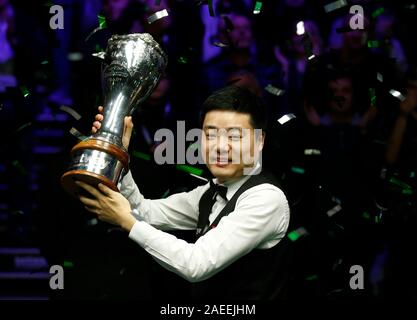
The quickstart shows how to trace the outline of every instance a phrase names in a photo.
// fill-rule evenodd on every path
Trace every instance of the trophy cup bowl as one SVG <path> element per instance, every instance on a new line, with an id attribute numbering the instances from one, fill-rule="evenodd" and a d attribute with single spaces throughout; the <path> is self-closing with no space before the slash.
<path id="1" fill-rule="evenodd" d="M 167 64 L 167 56 L 150 34 L 142 33 L 123 35 L 114 35 L 109 39 L 104 58 L 102 73 L 104 100 L 104 118 L 98 131 L 77 144 L 71 149 L 71 162 L 68 170 L 61 178 L 62 187 L 70 194 L 76 196 L 81 190 L 75 183 L 78 179 L 96 187 L 100 182 L 113 190 L 118 191 L 117 185 L 122 173 L 129 171 L 129 155 L 122 143 L 122 139 L 125 116 L 129 116 L 138 106 L 146 100 L 157 84 Z"/>

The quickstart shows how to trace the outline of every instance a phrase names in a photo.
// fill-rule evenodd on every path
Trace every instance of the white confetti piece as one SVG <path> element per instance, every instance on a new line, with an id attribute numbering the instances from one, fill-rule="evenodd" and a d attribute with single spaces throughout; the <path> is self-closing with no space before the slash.
<path id="1" fill-rule="evenodd" d="M 82 116 L 73 109 L 67 106 L 63 105 L 61 107 L 60 105 L 60 110 L 61 110 L 68 113 L 69 114 L 77 120 L 79 120 L 81 117 Z"/>
<path id="2" fill-rule="evenodd" d="M 165 9 L 162 10 L 157 12 L 156 12 L 148 17 L 147 22 L 148 20 L 148 24 L 150 24 L 164 17 L 167 17 L 168 15 L 168 11 Z"/>
<path id="3" fill-rule="evenodd" d="M 340 0 L 333 2 L 326 5 L 324 7 L 325 12 L 328 13 L 343 7 L 347 5 L 348 4 L 346 0 Z"/>
<path id="4" fill-rule="evenodd" d="M 296 118 L 296 116 L 294 114 L 290 113 L 291 114 L 287 114 L 278 119 L 278 122 L 282 125 L 294 118 Z"/>
<path id="5" fill-rule="evenodd" d="M 286 91 L 275 87 L 270 84 L 268 84 L 265 88 L 266 91 L 274 95 L 279 96 L 283 95 L 285 92 Z"/>
<path id="6" fill-rule="evenodd" d="M 342 209 L 341 205 L 339 204 L 336 205 L 336 206 L 329 210 L 327 212 L 328 217 L 331 217 Z"/>
<path id="7" fill-rule="evenodd" d="M 391 95 L 397 98 L 401 101 L 404 101 L 405 99 L 404 95 L 400 94 L 402 93 L 396 90 L 392 89 L 389 92 Z"/>
<path id="8" fill-rule="evenodd" d="M 75 127 L 71 128 L 69 132 L 74 136 L 80 140 L 83 140 L 87 137 L 84 135 L 75 128 L 73 128 Z"/>

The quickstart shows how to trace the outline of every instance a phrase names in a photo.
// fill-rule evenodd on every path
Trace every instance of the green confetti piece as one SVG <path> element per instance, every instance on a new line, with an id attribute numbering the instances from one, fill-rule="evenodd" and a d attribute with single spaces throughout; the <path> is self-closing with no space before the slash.
<path id="1" fill-rule="evenodd" d="M 182 171 L 199 176 L 201 176 L 203 172 L 203 169 L 196 168 L 191 166 L 181 164 L 177 164 L 176 167 L 178 170 Z"/>
<path id="2" fill-rule="evenodd" d="M 307 279 L 305 280 L 310 281 L 317 280 L 318 279 L 318 275 L 312 275 L 305 278 Z"/>
<path id="3" fill-rule="evenodd" d="M 71 261 L 64 261 L 63 263 L 63 267 L 66 268 L 72 268 L 74 267 L 74 263 Z"/>
<path id="4" fill-rule="evenodd" d="M 49 61 L 47 60 L 45 60 L 41 62 L 41 65 L 45 65 L 49 63 Z"/>
<path id="5" fill-rule="evenodd" d="M 133 151 L 132 154 L 135 157 L 146 161 L 150 161 L 151 159 L 151 155 L 143 153 L 144 152 L 137 151 Z"/>
<path id="6" fill-rule="evenodd" d="M 298 240 L 301 236 L 308 235 L 308 231 L 303 227 L 299 227 L 299 228 L 288 233 L 287 237 L 292 241 L 294 242 L 294 241 Z"/>
<path id="7" fill-rule="evenodd" d="M 408 189 L 404 189 L 402 190 L 402 194 L 410 195 L 414 194 L 414 191 L 410 188 L 406 188 Z"/>
<path id="8" fill-rule="evenodd" d="M 106 51 L 98 44 L 96 44 L 95 47 L 95 51 L 97 52 L 101 52 Z"/>
<path id="9" fill-rule="evenodd" d="M 382 221 L 381 220 L 379 216 L 375 216 L 375 220 L 374 218 L 376 224 L 378 224 Z"/>
<path id="10" fill-rule="evenodd" d="M 192 144 L 187 148 L 191 150 L 195 150 L 199 149 L 200 145 L 199 143 L 194 143 Z"/>
<path id="11" fill-rule="evenodd" d="M 374 106 L 375 106 L 376 98 L 375 88 L 369 88 L 369 94 L 371 102 L 371 105 Z"/>
<path id="12" fill-rule="evenodd" d="M 375 18 L 382 14 L 382 13 L 386 10 L 382 7 L 377 9 L 372 13 L 372 17 Z"/>
<path id="13" fill-rule="evenodd" d="M 215 15 L 213 7 L 213 2 L 212 0 L 208 0 L 208 4 L 209 12 L 211 17 L 214 17 Z"/>
<path id="14" fill-rule="evenodd" d="M 411 186 L 404 182 L 394 177 L 392 178 L 391 178 L 389 182 L 403 189 L 411 189 Z"/>
<path id="15" fill-rule="evenodd" d="M 161 197 L 161 198 L 165 198 L 169 195 L 170 191 L 170 189 L 168 189 L 168 190 L 164 192 L 164 193 Z"/>
<path id="16" fill-rule="evenodd" d="M 19 127 L 16 131 L 16 133 L 17 133 L 30 126 L 31 124 L 32 126 L 32 122 L 29 122 Z"/>
<path id="17" fill-rule="evenodd" d="M 295 241 L 300 237 L 296 231 L 293 231 L 289 233 L 288 236 L 289 239 L 294 242 Z"/>
<path id="18" fill-rule="evenodd" d="M 30 93 L 26 86 L 21 86 L 20 89 L 22 93 L 25 98 L 29 96 L 30 94 Z"/>
<path id="19" fill-rule="evenodd" d="M 105 28 L 107 27 L 106 18 L 103 16 L 102 15 L 98 15 L 98 20 L 100 29 L 101 28 Z"/>
<path id="20" fill-rule="evenodd" d="M 415 178 L 415 172 L 413 171 L 411 172 L 410 173 L 410 178 Z"/>
<path id="21" fill-rule="evenodd" d="M 258 14 L 262 11 L 261 10 L 263 3 L 258 1 L 255 3 L 255 7 L 253 11 L 253 14 Z"/>
<path id="22" fill-rule="evenodd" d="M 371 219 L 370 218 L 370 214 L 367 212 L 363 212 L 362 217 L 363 218 L 367 220 Z"/>
<path id="23" fill-rule="evenodd" d="M 379 41 L 375 40 L 368 40 L 367 44 L 368 48 L 379 48 Z"/>
<path id="24" fill-rule="evenodd" d="M 178 60 L 178 62 L 182 64 L 186 64 L 188 61 L 188 59 L 184 57 L 180 57 Z"/>
<path id="25" fill-rule="evenodd" d="M 292 166 L 291 169 L 292 172 L 300 174 L 304 174 L 305 173 L 305 169 L 304 169 L 300 167 L 298 167 Z"/>

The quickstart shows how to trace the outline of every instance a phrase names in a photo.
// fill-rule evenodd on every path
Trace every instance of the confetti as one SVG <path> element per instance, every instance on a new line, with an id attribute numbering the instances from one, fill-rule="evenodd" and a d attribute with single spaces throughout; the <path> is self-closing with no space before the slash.
<path id="1" fill-rule="evenodd" d="M 167 189 L 161 197 L 161 198 L 165 198 L 169 195 L 170 191 L 170 189 Z"/>
<path id="2" fill-rule="evenodd" d="M 397 98 L 401 101 L 404 101 L 405 99 L 404 95 L 400 94 L 402 93 L 396 90 L 392 89 L 389 92 L 390 94 L 396 98 Z"/>
<path id="3" fill-rule="evenodd" d="M 301 237 L 305 235 L 309 235 L 309 232 L 303 227 L 299 227 L 299 228 L 288 233 L 287 237 L 293 242 L 297 240 Z"/>
<path id="4" fill-rule="evenodd" d="M 80 140 L 85 140 L 83 139 L 88 138 L 80 132 L 75 128 L 73 128 L 75 127 L 71 128 L 69 132 L 74 136 Z"/>
<path id="5" fill-rule="evenodd" d="M 64 261 L 63 263 L 63 267 L 66 268 L 72 268 L 74 267 L 74 263 L 71 261 Z"/>
<path id="6" fill-rule="evenodd" d="M 304 155 L 321 155 L 321 151 L 316 149 L 305 149 L 304 151 Z"/>
<path id="7" fill-rule="evenodd" d="M 367 212 L 363 212 L 362 217 L 363 219 L 368 220 L 370 219 L 370 214 Z"/>
<path id="8" fill-rule="evenodd" d="M 79 120 L 81 117 L 81 115 L 79 114 L 73 109 L 67 106 L 63 105 L 61 107 L 60 105 L 60 110 L 61 110 L 68 113 L 69 114 L 77 120 Z"/>
<path id="9" fill-rule="evenodd" d="M 313 54 L 309 56 L 308 59 L 309 60 L 311 60 L 315 58 L 315 55 Z"/>
<path id="10" fill-rule="evenodd" d="M 377 80 L 381 82 L 383 82 L 383 75 L 382 74 L 378 72 L 377 75 Z"/>
<path id="11" fill-rule="evenodd" d="M 339 212 L 342 208 L 340 204 L 337 204 L 336 206 L 329 210 L 327 212 L 328 217 L 332 217 L 335 214 Z"/>
<path id="12" fill-rule="evenodd" d="M 215 16 L 213 5 L 213 1 L 212 0 L 208 0 L 208 5 L 210 16 L 213 17 Z"/>
<path id="13" fill-rule="evenodd" d="M 369 94 L 371 102 L 371 105 L 374 106 L 376 105 L 376 97 L 375 88 L 369 88 Z"/>
<path id="14" fill-rule="evenodd" d="M 47 60 L 45 60 L 40 63 L 41 65 L 45 65 L 49 63 L 49 61 Z"/>
<path id="15" fill-rule="evenodd" d="M 168 11 L 165 9 L 162 10 L 157 12 L 156 12 L 148 17 L 147 22 L 148 20 L 148 24 L 151 24 L 160 19 L 168 16 Z"/>
<path id="16" fill-rule="evenodd" d="M 401 192 L 403 194 L 405 194 L 410 195 L 414 193 L 414 192 L 411 186 L 408 184 L 394 177 L 388 181 L 396 187 L 402 189 Z"/>
<path id="17" fill-rule="evenodd" d="M 368 40 L 367 43 L 368 48 L 379 48 L 379 41 L 375 40 Z"/>
<path id="18" fill-rule="evenodd" d="M 98 20 L 99 26 L 92 31 L 85 39 L 85 42 L 87 42 L 94 34 L 100 30 L 107 28 L 107 25 L 106 20 L 104 16 L 98 15 Z"/>
<path id="19" fill-rule="evenodd" d="M 265 88 L 265 90 L 271 94 L 275 95 L 276 96 L 280 96 L 284 94 L 285 92 L 286 91 L 275 87 L 270 84 L 268 84 Z"/>
<path id="20" fill-rule="evenodd" d="M 190 145 L 189 145 L 188 149 L 192 150 L 196 150 L 200 148 L 202 146 L 198 143 L 194 143 Z"/>
<path id="21" fill-rule="evenodd" d="M 20 89 L 24 97 L 25 98 L 29 96 L 30 94 L 30 93 L 26 86 L 21 86 Z"/>
<path id="22" fill-rule="evenodd" d="M 305 278 L 307 281 L 311 281 L 316 280 L 318 279 L 318 275 L 313 275 L 309 276 Z"/>
<path id="23" fill-rule="evenodd" d="M 70 61 L 81 61 L 83 58 L 83 54 L 80 52 L 70 52 L 69 54 L 68 52 L 67 59 Z"/>
<path id="24" fill-rule="evenodd" d="M 304 169 L 300 167 L 298 167 L 292 166 L 291 169 L 292 172 L 299 174 L 303 174 L 305 173 L 305 169 Z"/>
<path id="25" fill-rule="evenodd" d="M 29 122 L 19 127 L 15 132 L 16 133 L 17 133 L 32 125 L 32 122 Z"/>
<path id="26" fill-rule="evenodd" d="M 299 35 L 304 35 L 305 31 L 304 23 L 303 21 L 299 21 L 296 25 L 296 34 Z"/>
<path id="27" fill-rule="evenodd" d="M 332 196 L 332 201 L 338 204 L 341 204 L 341 200 L 338 198 L 334 196 Z"/>
<path id="28" fill-rule="evenodd" d="M 208 182 L 208 179 L 205 178 L 194 174 L 190 173 L 190 175 L 198 179 Z"/>
<path id="29" fill-rule="evenodd" d="M 139 151 L 134 151 L 132 152 L 132 156 L 133 156 L 140 159 L 147 161 L 150 161 L 151 159 L 151 155 L 143 153 Z"/>
<path id="30" fill-rule="evenodd" d="M 230 45 L 219 42 L 213 42 L 212 45 L 214 45 L 214 46 L 222 48 L 229 47 L 229 46 Z"/>
<path id="31" fill-rule="evenodd" d="M 183 57 L 179 57 L 178 62 L 181 64 L 185 64 L 189 61 L 188 60 L 187 58 L 182 56 Z"/>
<path id="32" fill-rule="evenodd" d="M 89 226 L 93 226 L 98 224 L 98 220 L 96 218 L 92 218 L 92 219 L 87 220 L 86 224 Z"/>
<path id="33" fill-rule="evenodd" d="M 328 13 L 334 11 L 343 7 L 347 5 L 347 1 L 345 0 L 339 0 L 325 5 L 324 8 L 325 12 Z"/>
<path id="34" fill-rule="evenodd" d="M 100 52 L 94 53 L 93 52 L 92 56 L 97 58 L 102 59 L 104 60 L 106 57 L 106 53 L 103 51 Z"/>
<path id="35" fill-rule="evenodd" d="M 292 119 L 296 118 L 296 116 L 292 113 L 288 114 L 287 114 L 278 119 L 278 122 L 282 125 L 291 120 Z"/>
<path id="36" fill-rule="evenodd" d="M 182 171 L 199 176 L 201 176 L 203 172 L 203 169 L 196 168 L 191 166 L 181 164 L 177 164 L 176 167 L 178 170 Z"/>
<path id="37" fill-rule="evenodd" d="M 377 9 L 372 13 L 372 17 L 375 18 L 382 14 L 385 10 L 383 7 L 381 7 Z"/>
<path id="38" fill-rule="evenodd" d="M 258 1 L 256 1 L 254 11 L 253 9 L 253 14 L 258 14 L 262 11 L 261 10 L 263 3 Z"/>
<path id="39" fill-rule="evenodd" d="M 100 29 L 101 28 L 106 28 L 107 26 L 106 20 L 105 16 L 99 15 L 97 16 L 98 20 Z"/>

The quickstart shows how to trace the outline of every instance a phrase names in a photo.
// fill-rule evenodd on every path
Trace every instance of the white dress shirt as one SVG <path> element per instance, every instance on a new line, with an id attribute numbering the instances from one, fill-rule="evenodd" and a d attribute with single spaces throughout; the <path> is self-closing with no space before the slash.
<path id="1" fill-rule="evenodd" d="M 156 200 L 145 199 L 138 189 L 129 171 L 118 186 L 122 194 L 129 200 L 132 209 L 136 209 L 134 214 L 138 221 L 134 225 L 129 234 L 130 238 L 136 242 L 155 258 L 157 262 L 167 269 L 192 282 L 202 281 L 212 276 L 255 248 L 266 249 L 273 247 L 284 237 L 289 223 L 289 209 L 286 197 L 282 191 L 274 185 L 266 183 L 255 186 L 242 193 L 237 200 L 235 210 L 221 219 L 218 225 L 199 238 L 195 243 L 189 243 L 161 230 L 191 230 L 196 229 L 199 213 L 199 202 L 205 191 L 209 188 L 209 184 L 197 187 L 191 191 L 174 194 L 167 198 Z M 209 217 L 211 224 L 227 203 L 219 194 Z M 239 188 L 250 176 L 245 176 L 240 179 L 228 184 L 227 199 L 231 198 Z"/>

